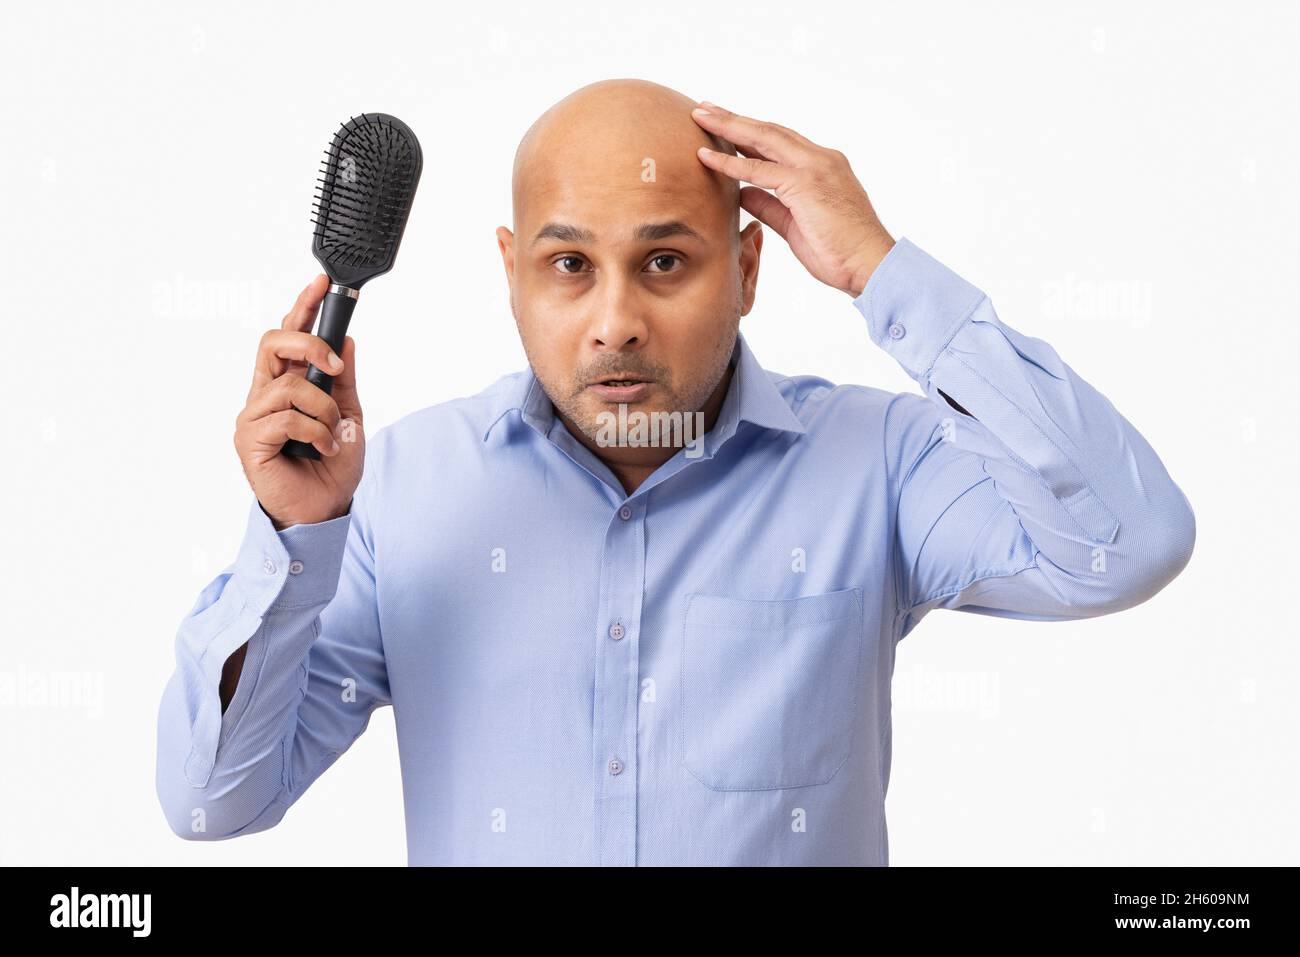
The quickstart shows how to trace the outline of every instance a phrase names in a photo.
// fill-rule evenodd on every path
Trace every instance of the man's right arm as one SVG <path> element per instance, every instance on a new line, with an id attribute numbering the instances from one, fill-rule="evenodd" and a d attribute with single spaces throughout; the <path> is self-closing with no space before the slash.
<path id="1" fill-rule="evenodd" d="M 250 507 L 247 531 L 237 560 L 208 585 L 181 624 L 175 641 L 176 667 L 163 695 L 158 718 L 157 793 L 172 831 L 189 840 L 217 840 L 267 829 L 277 823 L 308 786 L 363 732 L 374 709 L 390 702 L 375 596 L 371 544 L 357 498 L 350 514 L 316 524 L 296 525 L 279 532 L 255 500 Z M 221 674 L 233 652 L 246 650 L 228 703 L 220 693 Z"/>
<path id="2" fill-rule="evenodd" d="M 372 483 L 373 469 L 367 472 L 362 411 L 356 388 L 355 342 L 346 336 L 341 357 L 311 330 L 329 283 L 323 273 L 306 286 L 279 327 L 261 336 L 246 404 L 235 421 L 234 444 L 254 495 L 238 559 L 210 582 L 182 622 L 176 637 L 176 668 L 164 692 L 158 719 L 157 792 L 173 832 L 188 839 L 220 839 L 269 828 L 366 727 L 372 710 L 390 700 L 378 618 L 372 541 L 361 490 Z M 282 454 L 289 438 L 313 445 L 317 459 Z M 333 375 L 330 393 L 306 379 L 309 364 Z"/>

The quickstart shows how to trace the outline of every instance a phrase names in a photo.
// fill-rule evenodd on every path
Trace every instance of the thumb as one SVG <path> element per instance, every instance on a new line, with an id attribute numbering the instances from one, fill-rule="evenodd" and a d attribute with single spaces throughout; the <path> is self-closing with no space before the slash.
<path id="1" fill-rule="evenodd" d="M 789 209 L 773 194 L 764 189 L 752 186 L 744 186 L 739 193 L 740 205 L 755 218 L 769 227 L 788 242 L 789 240 L 788 232 L 792 217 Z"/>

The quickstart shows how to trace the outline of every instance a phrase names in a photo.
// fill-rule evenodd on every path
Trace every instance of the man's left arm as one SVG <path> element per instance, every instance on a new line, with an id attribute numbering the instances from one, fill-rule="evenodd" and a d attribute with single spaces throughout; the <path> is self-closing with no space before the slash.
<path id="1" fill-rule="evenodd" d="M 926 394 L 895 396 L 887 426 L 903 456 L 894 464 L 901 634 L 906 634 L 929 609 L 943 607 L 1026 619 L 1064 619 L 1094 616 L 1126 608 L 1148 598 L 1176 576 L 1189 559 L 1196 532 L 1192 509 L 1148 443 L 1108 400 L 1064 363 L 1049 345 L 1002 324 L 985 294 L 905 239 L 895 242 L 882 225 L 843 153 L 817 145 L 792 129 L 739 115 L 703 101 L 693 115 L 701 127 L 739 148 L 740 156 L 701 148 L 700 163 L 737 180 L 755 184 L 740 189 L 740 205 L 787 241 L 793 253 L 815 278 L 850 295 L 867 320 L 872 339 L 895 358 Z"/>
<path id="2" fill-rule="evenodd" d="M 903 635 L 935 606 L 1038 621 L 1089 617 L 1121 610 L 1148 599 L 1174 578 L 1188 562 L 1196 534 L 1192 509 L 1148 442 L 1102 395 L 1062 360 L 1047 342 L 1022 334 L 999 320 L 988 296 L 904 238 L 885 256 L 853 303 L 866 319 L 871 337 L 916 381 L 927 397 L 900 394 L 890 408 L 890 446 L 902 452 L 894 465 Z"/>

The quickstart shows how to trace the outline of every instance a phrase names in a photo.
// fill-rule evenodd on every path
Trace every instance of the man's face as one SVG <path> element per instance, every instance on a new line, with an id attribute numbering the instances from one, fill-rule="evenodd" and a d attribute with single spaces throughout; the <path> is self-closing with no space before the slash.
<path id="1" fill-rule="evenodd" d="M 655 148 L 633 133 L 568 143 L 552 138 L 527 161 L 536 166 L 525 171 L 526 187 L 516 195 L 516 234 L 502 227 L 497 233 L 511 281 L 511 304 L 529 362 L 558 411 L 593 441 L 600 426 L 599 415 L 626 403 L 628 411 L 693 413 L 703 407 L 721 380 L 735 342 L 739 320 L 751 308 L 761 234 L 756 222 L 738 236 L 735 197 L 695 157 L 695 147 L 707 142 L 685 114 L 694 135 L 663 137 Z M 610 380 L 636 380 L 631 384 L 612 385 Z"/>

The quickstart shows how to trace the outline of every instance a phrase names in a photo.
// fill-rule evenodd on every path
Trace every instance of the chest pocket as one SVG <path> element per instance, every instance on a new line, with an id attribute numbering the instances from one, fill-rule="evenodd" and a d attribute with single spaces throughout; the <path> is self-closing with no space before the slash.
<path id="1" fill-rule="evenodd" d="M 863 642 L 861 590 L 856 588 L 783 600 L 758 600 L 699 594 L 687 596 L 682 657 L 683 762 L 688 771 L 711 790 L 750 790 L 804 787 L 829 782 L 849 756 L 857 699 L 857 681 Z"/>

